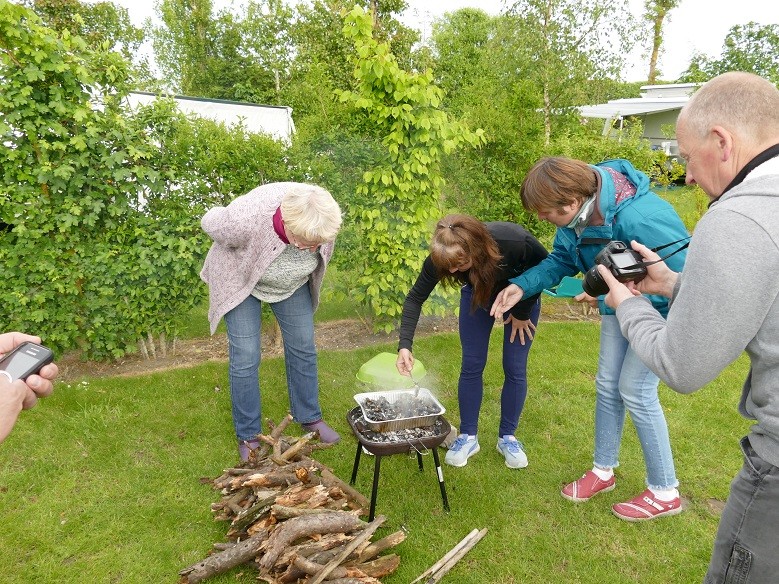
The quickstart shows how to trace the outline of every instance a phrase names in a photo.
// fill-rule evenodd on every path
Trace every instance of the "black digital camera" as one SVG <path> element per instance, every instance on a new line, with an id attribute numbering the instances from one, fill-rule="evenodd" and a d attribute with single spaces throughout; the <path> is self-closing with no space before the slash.
<path id="1" fill-rule="evenodd" d="M 647 274 L 647 269 L 641 255 L 621 241 L 611 241 L 595 256 L 595 264 L 585 275 L 583 281 L 583 289 L 589 295 L 595 297 L 608 293 L 609 288 L 598 271 L 598 265 L 603 265 L 608 268 L 617 280 L 624 283 L 629 281 L 640 282 Z"/>

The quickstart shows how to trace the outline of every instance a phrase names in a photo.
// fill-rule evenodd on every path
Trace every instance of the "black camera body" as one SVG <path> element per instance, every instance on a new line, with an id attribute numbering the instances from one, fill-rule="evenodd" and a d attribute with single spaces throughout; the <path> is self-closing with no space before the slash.
<path id="1" fill-rule="evenodd" d="M 640 282 L 647 274 L 647 269 L 641 255 L 621 241 L 611 241 L 595 256 L 595 264 L 585 275 L 583 281 L 583 289 L 589 295 L 595 297 L 605 294 L 610 290 L 598 271 L 598 265 L 603 265 L 608 268 L 617 280 L 624 283 L 629 281 Z"/>

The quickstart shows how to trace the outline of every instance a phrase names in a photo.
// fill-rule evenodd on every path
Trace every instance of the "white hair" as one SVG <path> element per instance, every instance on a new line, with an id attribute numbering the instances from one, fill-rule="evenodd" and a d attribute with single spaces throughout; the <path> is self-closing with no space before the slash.
<path id="1" fill-rule="evenodd" d="M 327 242 L 334 241 L 342 223 L 342 216 L 340 207 L 328 191 L 316 185 L 304 184 L 297 184 L 289 189 L 282 198 L 281 205 L 281 213 L 285 224 L 292 233 L 310 242 Z"/>

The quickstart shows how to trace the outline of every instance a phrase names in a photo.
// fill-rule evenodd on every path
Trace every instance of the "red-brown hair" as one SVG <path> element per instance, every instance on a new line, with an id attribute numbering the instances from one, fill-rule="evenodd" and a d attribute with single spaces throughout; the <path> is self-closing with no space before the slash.
<path id="1" fill-rule="evenodd" d="M 502 258 L 497 243 L 487 229 L 484 223 L 471 216 L 463 214 L 449 214 L 437 223 L 430 246 L 430 255 L 441 282 L 445 285 L 460 286 L 465 283 L 470 283 L 473 288 L 471 311 L 478 306 L 487 306 L 490 301 L 499 269 L 499 263 Z M 462 272 L 450 273 L 450 269 L 471 261 L 471 265 L 467 276 Z"/>

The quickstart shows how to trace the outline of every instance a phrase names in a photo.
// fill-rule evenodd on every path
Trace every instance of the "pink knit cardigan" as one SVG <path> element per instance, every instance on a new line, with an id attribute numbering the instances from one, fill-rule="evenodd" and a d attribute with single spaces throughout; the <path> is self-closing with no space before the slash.
<path id="1" fill-rule="evenodd" d="M 209 319 L 211 334 L 215 332 L 219 322 L 225 314 L 246 299 L 267 268 L 282 251 L 286 245 L 275 232 L 272 218 L 288 188 L 296 183 L 267 183 L 233 200 L 228 206 L 211 208 L 202 218 L 201 226 L 213 241 L 200 274 L 201 279 L 207 283 L 209 288 Z M 318 308 L 319 295 L 326 267 L 333 253 L 334 243 L 327 243 L 320 248 L 321 260 L 309 279 L 313 308 Z"/>

